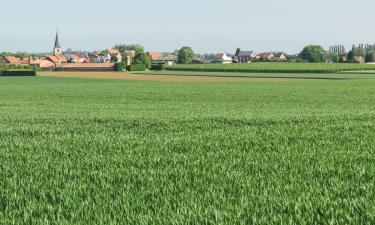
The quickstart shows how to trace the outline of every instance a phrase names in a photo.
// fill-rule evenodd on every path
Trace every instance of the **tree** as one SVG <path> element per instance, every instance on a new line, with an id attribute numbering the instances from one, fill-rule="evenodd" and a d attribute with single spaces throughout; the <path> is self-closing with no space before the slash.
<path id="1" fill-rule="evenodd" d="M 26 52 L 18 52 L 14 53 L 10 52 L 5 52 L 1 53 L 1 56 L 15 56 L 19 58 L 26 58 L 30 57 L 30 54 Z"/>
<path id="2" fill-rule="evenodd" d="M 18 52 L 14 55 L 17 57 L 22 58 L 26 58 L 30 57 L 30 54 L 26 52 Z"/>
<path id="3" fill-rule="evenodd" d="M 179 53 L 179 50 L 177 48 L 175 51 L 174 49 L 173 55 L 177 57 L 178 57 Z"/>
<path id="4" fill-rule="evenodd" d="M 111 62 L 113 63 L 117 63 L 118 62 L 118 58 L 115 56 L 111 56 Z"/>
<path id="5" fill-rule="evenodd" d="M 240 54 L 241 50 L 240 48 L 237 48 L 235 54 L 235 56 L 238 56 Z"/>
<path id="6" fill-rule="evenodd" d="M 118 51 L 123 52 L 131 50 L 136 51 L 136 53 L 144 53 L 144 47 L 142 45 L 136 44 L 127 45 L 123 44 L 117 44 L 119 45 L 115 45 L 114 48 L 115 49 L 120 50 Z"/>
<path id="7" fill-rule="evenodd" d="M 344 53 L 346 52 L 342 53 L 339 55 L 339 63 L 347 63 L 348 61 L 348 53 Z"/>
<path id="8" fill-rule="evenodd" d="M 194 59 L 194 55 L 195 55 L 191 47 L 184 47 L 179 50 L 178 58 L 178 62 L 182 64 L 188 64 L 192 63 L 193 59 Z"/>
<path id="9" fill-rule="evenodd" d="M 337 53 L 336 53 L 332 55 L 332 62 L 335 63 L 339 63 L 340 61 L 340 55 Z"/>
<path id="10" fill-rule="evenodd" d="M 339 63 L 340 61 L 340 57 L 339 53 L 336 53 L 332 52 L 334 53 L 327 52 L 324 56 L 324 57 L 326 60 L 326 61 L 334 63 Z"/>
<path id="11" fill-rule="evenodd" d="M 348 57 L 347 58 L 348 62 L 355 62 L 355 55 L 356 57 L 355 52 L 352 48 L 352 50 L 348 52 Z"/>
<path id="12" fill-rule="evenodd" d="M 137 54 L 136 54 L 135 58 L 134 56 L 133 64 L 144 64 L 148 69 L 151 68 L 152 62 L 151 57 L 146 53 L 142 52 Z"/>
<path id="13" fill-rule="evenodd" d="M 301 58 L 310 62 L 323 62 L 325 61 L 324 57 L 325 51 L 322 46 L 316 45 L 307 45 L 300 54 Z"/>
<path id="14" fill-rule="evenodd" d="M 368 52 L 366 55 L 365 62 L 375 62 L 375 51 L 370 51 L 372 52 Z"/>
<path id="15" fill-rule="evenodd" d="M 366 55 L 365 52 L 365 51 L 363 47 L 364 46 L 360 46 L 358 49 L 358 56 L 362 56 L 364 59 Z"/>
<path id="16" fill-rule="evenodd" d="M 9 56 L 14 56 L 14 54 L 10 52 L 2 52 L 1 55 L 2 57 Z"/>

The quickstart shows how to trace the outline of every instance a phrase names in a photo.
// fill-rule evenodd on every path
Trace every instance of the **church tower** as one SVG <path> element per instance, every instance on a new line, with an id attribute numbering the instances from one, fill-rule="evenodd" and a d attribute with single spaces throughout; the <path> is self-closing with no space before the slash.
<path id="1" fill-rule="evenodd" d="M 61 46 L 59 40 L 58 32 L 57 30 L 56 35 L 54 49 L 54 55 L 61 55 L 63 54 Z"/>

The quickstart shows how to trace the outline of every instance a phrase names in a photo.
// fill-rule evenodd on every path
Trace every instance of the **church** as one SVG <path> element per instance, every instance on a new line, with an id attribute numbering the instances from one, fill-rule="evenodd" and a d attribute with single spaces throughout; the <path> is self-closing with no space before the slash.
<path id="1" fill-rule="evenodd" d="M 55 64 L 55 70 L 58 71 L 115 71 L 115 63 L 105 62 L 97 62 L 89 57 L 89 53 L 85 52 L 73 52 L 70 48 L 65 52 L 63 52 L 59 37 L 58 30 L 56 33 L 55 42 L 53 50 L 53 56 L 47 56 L 47 59 Z M 110 60 L 111 52 L 108 53 Z"/>
<path id="2" fill-rule="evenodd" d="M 62 55 L 63 53 L 61 45 L 59 39 L 58 31 L 57 30 L 56 35 L 54 47 L 54 51 L 53 49 L 54 55 Z"/>

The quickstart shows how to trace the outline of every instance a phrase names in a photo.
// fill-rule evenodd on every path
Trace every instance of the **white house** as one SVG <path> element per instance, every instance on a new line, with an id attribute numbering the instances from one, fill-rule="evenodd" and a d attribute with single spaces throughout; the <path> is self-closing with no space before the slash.
<path id="1" fill-rule="evenodd" d="M 225 53 L 219 53 L 221 54 L 216 54 L 214 59 L 211 61 L 215 63 L 216 62 L 218 63 L 229 64 L 233 62 L 233 59 L 229 54 Z"/>
<path id="2" fill-rule="evenodd" d="M 96 63 L 110 63 L 111 61 L 111 57 L 109 53 L 106 55 L 100 55 L 93 59 L 93 62 Z"/>

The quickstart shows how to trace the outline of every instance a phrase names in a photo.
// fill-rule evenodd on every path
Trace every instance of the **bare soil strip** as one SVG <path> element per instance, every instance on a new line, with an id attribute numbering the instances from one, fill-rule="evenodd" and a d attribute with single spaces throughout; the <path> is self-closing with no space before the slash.
<path id="1" fill-rule="evenodd" d="M 40 72 L 38 76 L 47 77 L 56 77 L 79 78 L 106 79 L 127 80 L 157 81 L 172 82 L 233 82 L 256 81 L 278 81 L 295 80 L 292 78 L 272 78 L 274 77 L 266 78 L 238 77 L 218 77 L 200 76 L 196 76 L 164 75 L 158 75 L 136 74 L 125 73 L 113 72 Z"/>

